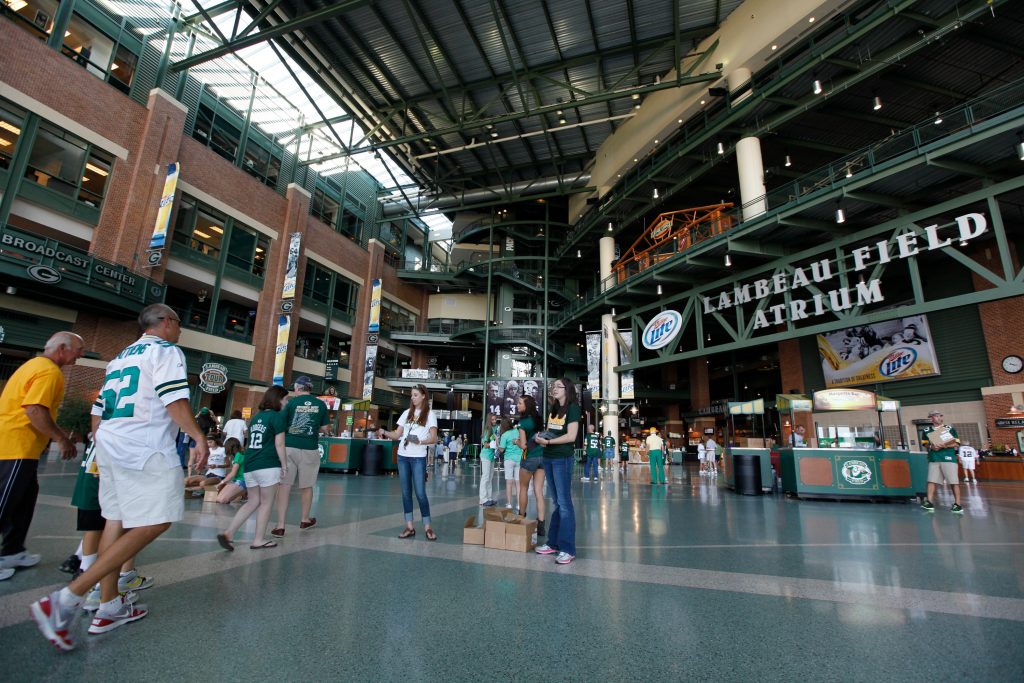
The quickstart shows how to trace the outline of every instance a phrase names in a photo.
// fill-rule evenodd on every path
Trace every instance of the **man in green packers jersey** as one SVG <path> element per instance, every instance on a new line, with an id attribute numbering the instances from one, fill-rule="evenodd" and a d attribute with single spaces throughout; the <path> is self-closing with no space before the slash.
<path id="1" fill-rule="evenodd" d="M 598 480 L 598 461 L 601 453 L 600 446 L 600 436 L 595 433 L 595 427 L 590 425 L 585 439 L 586 459 L 584 470 L 584 475 L 580 480 L 585 482 Z"/>
<path id="2" fill-rule="evenodd" d="M 302 515 L 299 526 L 302 531 L 317 525 L 316 517 L 310 517 L 313 494 L 320 463 L 318 444 L 319 435 L 329 430 L 330 415 L 327 405 L 320 399 L 312 394 L 312 380 L 307 376 L 299 376 L 294 383 L 294 394 L 289 400 L 284 410 L 284 419 L 287 426 L 285 441 L 288 466 L 282 473 L 282 479 L 277 495 L 277 526 L 271 531 L 271 535 L 282 538 L 285 534 L 285 521 L 290 491 L 296 480 L 300 493 Z"/>
<path id="3" fill-rule="evenodd" d="M 930 512 L 934 511 L 934 499 L 937 485 L 948 483 L 952 488 L 955 501 L 950 510 L 955 514 L 963 514 L 961 502 L 956 449 L 960 443 L 956 428 L 943 424 L 943 414 L 938 411 L 931 411 L 928 416 L 932 424 L 922 430 L 922 443 L 928 452 L 929 463 L 927 485 L 927 498 L 920 507 Z"/>
<path id="4" fill-rule="evenodd" d="M 615 460 L 615 440 L 612 436 L 612 432 L 608 431 L 602 441 L 603 449 L 603 454 L 602 458 L 605 462 L 603 466 L 608 467 L 610 463 Z"/>

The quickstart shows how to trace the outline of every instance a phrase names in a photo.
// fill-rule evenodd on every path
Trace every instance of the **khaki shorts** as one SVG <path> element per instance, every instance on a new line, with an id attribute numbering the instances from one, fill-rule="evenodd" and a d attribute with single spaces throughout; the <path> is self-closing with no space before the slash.
<path id="1" fill-rule="evenodd" d="M 184 518 L 184 502 L 182 491 L 184 487 L 183 472 L 179 466 L 169 468 L 163 454 L 155 453 L 147 460 L 142 470 L 128 469 L 118 464 L 101 449 L 97 448 L 97 462 L 100 472 L 99 499 L 103 517 L 110 520 L 120 521 L 125 529 L 177 522 Z"/>
<path id="2" fill-rule="evenodd" d="M 298 478 L 298 488 L 311 488 L 316 482 L 320 464 L 320 454 L 318 449 L 302 449 L 287 447 L 286 452 L 288 463 L 288 468 L 280 483 L 292 487 Z"/>
<path id="3" fill-rule="evenodd" d="M 953 485 L 959 484 L 958 471 L 957 463 L 949 462 L 929 462 L 928 475 L 927 479 L 928 483 L 941 484 L 947 483 Z"/>

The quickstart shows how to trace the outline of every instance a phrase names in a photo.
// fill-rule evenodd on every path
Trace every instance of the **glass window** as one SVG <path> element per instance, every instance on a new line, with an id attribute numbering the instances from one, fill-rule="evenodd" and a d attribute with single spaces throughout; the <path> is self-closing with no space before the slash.
<path id="1" fill-rule="evenodd" d="M 340 232 L 357 240 L 361 237 L 364 223 L 363 218 L 350 211 L 346 208 L 342 210 L 341 221 L 339 227 Z"/>
<path id="2" fill-rule="evenodd" d="M 85 143 L 46 124 L 41 124 L 31 154 L 26 174 L 27 178 L 50 189 L 72 197 L 76 196 L 81 180 L 87 152 Z"/>
<path id="3" fill-rule="evenodd" d="M 315 265 L 307 264 L 306 278 L 303 289 L 305 294 L 309 295 L 313 300 L 323 304 L 330 304 L 330 290 L 332 275 L 328 270 Z"/>
<path id="4" fill-rule="evenodd" d="M 329 196 L 321 188 L 316 188 L 311 199 L 311 214 L 319 218 L 329 225 L 334 226 L 337 218 L 340 207 L 339 203 Z"/>
<path id="5" fill-rule="evenodd" d="M 110 65 L 109 82 L 116 87 L 126 93 L 129 92 L 136 68 L 138 59 L 136 55 L 123 46 L 119 45 L 117 49 L 113 60 Z"/>
<path id="6" fill-rule="evenodd" d="M 78 15 L 74 14 L 63 38 L 62 45 L 62 53 L 72 59 L 94 76 L 102 80 L 106 80 L 108 76 L 108 70 L 115 47 L 114 41 L 97 28 Z"/>
<path id="7" fill-rule="evenodd" d="M 190 248 L 215 259 L 219 258 L 224 233 L 223 220 L 203 210 L 198 210 L 196 221 L 191 237 Z"/>
<path id="8" fill-rule="evenodd" d="M 3 107 L 0 107 L 0 168 L 8 169 L 13 156 L 14 150 L 20 137 L 24 117 L 16 113 Z"/>
<path id="9" fill-rule="evenodd" d="M 236 222 L 232 227 L 228 249 L 227 262 L 231 265 L 247 271 L 251 271 L 257 240 L 256 232 Z"/>
<path id="10" fill-rule="evenodd" d="M 270 239 L 260 234 L 257 239 L 257 244 L 254 257 L 252 270 L 253 274 L 263 278 L 266 268 L 266 260 L 270 245 Z"/>
<path id="11" fill-rule="evenodd" d="M 206 145 L 221 156 L 234 163 L 240 140 L 240 133 L 238 128 L 226 120 L 224 115 L 202 103 L 197 110 L 196 122 L 193 131 L 193 137 Z"/>
<path id="12" fill-rule="evenodd" d="M 226 336 L 244 340 L 248 342 L 252 340 L 252 322 L 255 318 L 256 311 L 240 304 L 225 301 L 222 299 L 219 306 L 218 316 L 223 322 L 220 331 Z"/>
<path id="13" fill-rule="evenodd" d="M 358 286 L 354 283 L 341 276 L 335 276 L 336 278 L 333 307 L 336 310 L 343 313 L 352 313 L 355 305 L 355 298 L 358 292 Z"/>
<path id="14" fill-rule="evenodd" d="M 93 206 L 99 206 L 103 197 L 114 160 L 109 156 L 92 149 L 86 162 L 81 188 L 79 194 L 79 200 L 86 204 Z"/>
<path id="15" fill-rule="evenodd" d="M 8 16 L 12 16 L 19 27 L 42 40 L 46 39 L 52 30 L 53 21 L 60 3 L 53 0 L 2 0 L 3 13 Z"/>
<path id="16" fill-rule="evenodd" d="M 192 229 L 194 225 L 197 211 L 197 207 L 195 201 L 186 196 L 182 196 L 178 206 L 174 224 L 174 229 L 172 237 L 173 241 L 186 246 L 190 244 Z"/>
<path id="17" fill-rule="evenodd" d="M 193 137 L 201 142 L 205 145 L 208 145 L 212 129 L 214 116 L 212 109 L 205 105 L 200 105 L 197 111 L 195 126 L 193 132 Z"/>
<path id="18" fill-rule="evenodd" d="M 210 300 L 206 295 L 206 288 L 197 283 L 197 292 L 191 292 L 171 286 L 166 287 L 165 303 L 178 313 L 183 326 L 202 331 L 206 331 L 209 318 L 210 306 Z"/>

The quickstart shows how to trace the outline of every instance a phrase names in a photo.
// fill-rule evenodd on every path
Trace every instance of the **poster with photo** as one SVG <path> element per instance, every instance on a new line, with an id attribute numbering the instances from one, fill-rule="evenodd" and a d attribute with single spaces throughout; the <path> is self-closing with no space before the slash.
<path id="1" fill-rule="evenodd" d="M 485 402 L 487 413 L 496 415 L 500 418 L 516 416 L 518 399 L 525 395 L 531 396 L 537 404 L 539 412 L 545 409 L 541 393 L 542 379 L 510 379 L 508 380 L 493 380 L 488 382 Z"/>
<path id="2" fill-rule="evenodd" d="M 926 316 L 916 315 L 843 329 L 816 336 L 826 387 L 837 387 L 888 382 L 941 374 Z"/>

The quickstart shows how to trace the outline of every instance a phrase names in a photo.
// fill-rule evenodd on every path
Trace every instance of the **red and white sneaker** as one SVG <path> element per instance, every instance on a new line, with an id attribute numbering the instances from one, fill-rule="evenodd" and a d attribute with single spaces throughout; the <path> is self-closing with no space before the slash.
<path id="1" fill-rule="evenodd" d="M 59 649 L 63 651 L 71 651 L 75 646 L 74 628 L 82 610 L 75 608 L 62 608 L 60 602 L 60 591 L 54 591 L 47 596 L 35 602 L 30 605 L 30 612 L 35 620 L 39 629 L 45 637 Z"/>
<path id="2" fill-rule="evenodd" d="M 108 632 L 128 623 L 141 619 L 148 614 L 147 608 L 143 605 L 124 603 L 116 613 L 110 614 L 101 609 L 97 611 L 88 630 L 89 635 L 95 635 Z"/>

